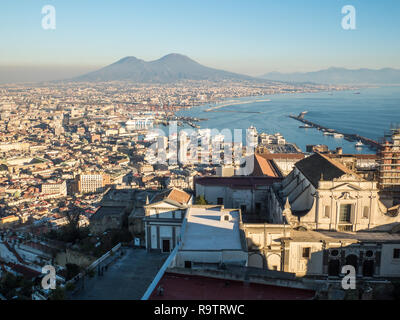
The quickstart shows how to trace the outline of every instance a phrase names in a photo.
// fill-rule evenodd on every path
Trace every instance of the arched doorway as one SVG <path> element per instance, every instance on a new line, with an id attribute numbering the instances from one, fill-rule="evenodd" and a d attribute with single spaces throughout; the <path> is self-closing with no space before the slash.
<path id="1" fill-rule="evenodd" d="M 250 267 L 263 268 L 263 258 L 261 254 L 256 253 L 249 255 L 248 266 Z"/>
<path id="2" fill-rule="evenodd" d="M 372 260 L 365 260 L 363 264 L 363 276 L 366 277 L 372 277 L 374 273 L 374 261 Z"/>
<path id="3" fill-rule="evenodd" d="M 280 271 L 281 263 L 281 259 L 280 255 L 276 254 L 271 254 L 267 256 L 267 268 L 270 270 L 275 270 Z"/>
<path id="4" fill-rule="evenodd" d="M 351 254 L 346 257 L 346 263 L 344 264 L 348 265 L 352 265 L 355 269 L 356 273 L 357 272 L 358 266 L 358 257 L 356 255 L 352 254 Z"/>
<path id="5" fill-rule="evenodd" d="M 329 261 L 328 268 L 328 275 L 331 276 L 339 276 L 340 270 L 340 263 L 338 259 L 333 259 Z"/>

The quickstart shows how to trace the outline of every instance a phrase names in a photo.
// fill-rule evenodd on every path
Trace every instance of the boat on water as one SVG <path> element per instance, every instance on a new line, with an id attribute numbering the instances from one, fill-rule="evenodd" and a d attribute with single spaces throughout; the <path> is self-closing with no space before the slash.
<path id="1" fill-rule="evenodd" d="M 333 134 L 334 138 L 343 138 L 344 136 L 344 135 L 339 133 L 335 133 Z"/>
<path id="2" fill-rule="evenodd" d="M 299 128 L 312 128 L 312 126 L 308 124 L 304 124 L 306 125 L 299 126 Z"/>
<path id="3" fill-rule="evenodd" d="M 327 135 L 325 136 L 329 135 L 333 135 L 333 133 L 328 131 L 324 131 L 323 134 L 323 135 Z"/>
<path id="4" fill-rule="evenodd" d="M 358 141 L 355 145 L 356 148 L 361 148 L 365 146 L 361 141 Z"/>

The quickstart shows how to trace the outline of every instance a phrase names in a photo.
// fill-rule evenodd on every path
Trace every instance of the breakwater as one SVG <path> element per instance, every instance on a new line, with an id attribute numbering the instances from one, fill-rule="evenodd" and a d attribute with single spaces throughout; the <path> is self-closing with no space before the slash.
<path id="1" fill-rule="evenodd" d="M 360 141 L 364 144 L 369 146 L 375 149 L 377 149 L 381 148 L 381 144 L 376 141 L 366 137 L 356 134 L 351 134 L 337 131 L 326 127 L 314 122 L 304 119 L 305 112 L 304 114 L 304 112 L 297 116 L 293 115 L 289 115 L 289 117 L 296 120 L 308 125 L 309 126 L 318 130 L 325 131 L 333 133 L 339 133 L 343 135 L 345 139 L 352 141 Z"/>

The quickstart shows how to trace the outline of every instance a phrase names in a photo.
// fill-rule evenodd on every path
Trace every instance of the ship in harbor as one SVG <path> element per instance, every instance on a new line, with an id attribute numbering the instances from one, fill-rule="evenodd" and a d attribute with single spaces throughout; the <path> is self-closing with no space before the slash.
<path id="1" fill-rule="evenodd" d="M 359 140 L 355 145 L 356 148 L 363 148 L 365 145 Z"/>
<path id="2" fill-rule="evenodd" d="M 301 112 L 298 116 L 299 119 L 304 119 L 304 117 L 308 112 L 309 111 L 305 111 Z"/>
<path id="3" fill-rule="evenodd" d="M 333 136 L 335 138 L 342 138 L 345 136 L 343 134 L 339 133 L 334 133 Z"/>
<path id="4" fill-rule="evenodd" d="M 342 133 L 335 130 L 323 126 L 317 123 L 304 119 L 304 115 L 308 113 L 307 111 L 302 111 L 298 116 L 290 115 L 288 116 L 291 118 L 301 122 L 305 125 L 308 125 L 312 127 L 322 131 L 324 136 L 334 136 L 337 138 L 343 138 L 349 141 L 357 141 L 360 143 L 356 143 L 356 147 L 362 147 L 366 145 L 370 148 L 374 149 L 378 149 L 382 146 L 378 142 L 369 138 L 362 136 L 358 134 Z"/>

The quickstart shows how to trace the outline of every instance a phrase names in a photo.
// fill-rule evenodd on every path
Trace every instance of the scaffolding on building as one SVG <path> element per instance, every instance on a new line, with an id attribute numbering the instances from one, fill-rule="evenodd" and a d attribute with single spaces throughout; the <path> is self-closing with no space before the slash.
<path id="1" fill-rule="evenodd" d="M 385 192 L 394 193 L 398 193 L 398 196 L 400 196 L 400 126 L 392 126 L 391 130 L 385 134 L 385 139 L 381 147 L 378 151 L 378 185 L 381 190 Z"/>

